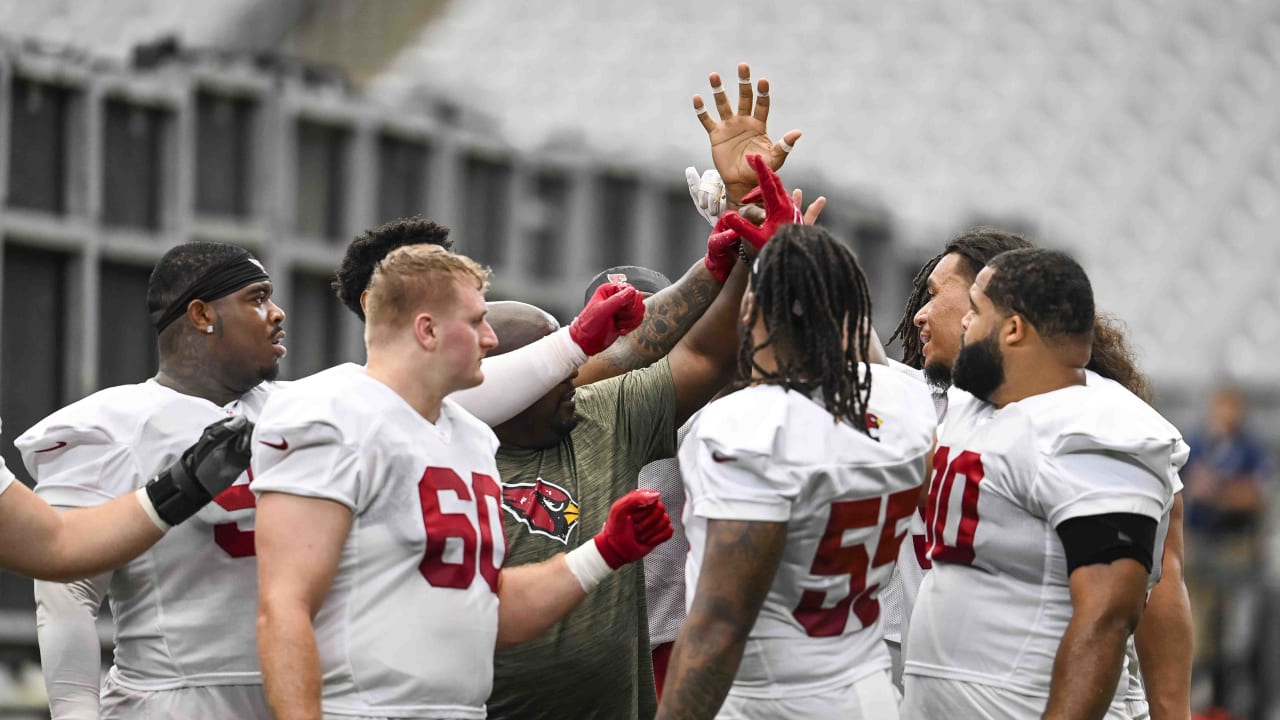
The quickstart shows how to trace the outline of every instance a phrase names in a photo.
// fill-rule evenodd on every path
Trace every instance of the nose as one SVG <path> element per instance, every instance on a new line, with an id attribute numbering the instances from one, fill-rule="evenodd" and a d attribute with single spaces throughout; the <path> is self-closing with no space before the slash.
<path id="1" fill-rule="evenodd" d="M 913 317 L 913 324 L 917 327 L 923 327 L 927 316 L 929 307 L 931 303 L 927 303 L 921 307 Z"/>
<path id="2" fill-rule="evenodd" d="M 480 343 L 481 347 L 487 351 L 498 345 L 498 340 L 494 331 L 489 323 L 485 321 L 481 332 Z"/>
<path id="3" fill-rule="evenodd" d="M 286 315 L 283 309 L 277 305 L 272 301 L 268 301 L 270 305 L 268 313 L 268 319 L 273 324 L 281 324 L 285 319 Z"/>
<path id="4" fill-rule="evenodd" d="M 963 317 L 961 321 L 961 326 L 962 332 L 967 330 L 970 325 L 972 321 L 973 313 L 970 309 Z"/>

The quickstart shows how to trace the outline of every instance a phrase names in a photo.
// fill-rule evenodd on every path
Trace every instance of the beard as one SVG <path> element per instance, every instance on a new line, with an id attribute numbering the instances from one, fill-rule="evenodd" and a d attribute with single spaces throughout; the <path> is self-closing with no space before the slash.
<path id="1" fill-rule="evenodd" d="M 557 441 L 561 441 L 568 437 L 579 422 L 579 418 L 576 412 L 576 403 L 573 398 L 573 393 L 565 395 L 548 421 L 548 426 L 552 433 L 557 437 Z"/>
<path id="2" fill-rule="evenodd" d="M 944 391 L 951 386 L 953 379 L 953 371 L 951 367 L 943 363 L 938 363 L 926 364 L 923 370 L 924 376 L 926 381 L 932 389 L 939 391 Z"/>
<path id="3" fill-rule="evenodd" d="M 1005 381 L 1003 359 L 1000 353 L 996 334 L 994 332 L 987 337 L 971 345 L 966 345 L 962 337 L 961 346 L 952 373 L 952 382 L 958 388 L 967 392 L 984 401 L 989 401 L 991 396 Z"/>
<path id="4" fill-rule="evenodd" d="M 279 363 L 275 363 L 261 368 L 258 374 L 258 380 L 261 382 L 271 382 L 276 380 L 280 372 L 280 368 Z"/>

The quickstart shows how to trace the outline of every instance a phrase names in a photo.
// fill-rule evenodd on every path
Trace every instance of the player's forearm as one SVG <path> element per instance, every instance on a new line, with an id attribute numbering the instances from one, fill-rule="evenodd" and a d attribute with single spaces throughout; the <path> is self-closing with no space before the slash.
<path id="1" fill-rule="evenodd" d="M 50 568 L 46 576 L 54 579 L 71 580 L 124 565 L 147 550 L 164 536 L 165 532 L 158 527 L 143 509 L 133 493 L 100 506 L 71 510 L 62 514 Z"/>
<path id="2" fill-rule="evenodd" d="M 1050 693 L 1044 716 L 1045 720 L 1094 720 L 1104 717 L 1115 693 L 1123 662 L 1124 650 L 1132 626 L 1123 613 L 1116 612 L 1093 617 L 1073 616 L 1064 634 L 1054 662 Z"/>
<path id="3" fill-rule="evenodd" d="M 580 370 L 574 385 L 582 386 L 648 366 L 667 355 L 705 313 L 719 294 L 722 286 L 706 268 L 703 260 L 698 260 L 675 284 L 647 298 L 644 318 L 639 327 L 587 361 Z"/>
<path id="4" fill-rule="evenodd" d="M 588 358 L 570 337 L 568 328 L 564 328 L 533 343 L 499 356 L 484 359 L 482 367 L 485 376 L 482 385 L 454 393 L 450 397 L 469 412 L 490 426 L 495 426 L 507 421 L 527 408 L 580 367 Z"/>
<path id="5" fill-rule="evenodd" d="M 132 494 L 97 507 L 57 512 L 25 486 L 15 482 L 0 498 L 0 566 L 37 579 L 59 582 L 68 582 L 123 565 L 147 549 L 164 535 L 149 518 Z"/>
<path id="6" fill-rule="evenodd" d="M 505 647 L 532 640 L 570 612 L 587 595 L 580 584 L 570 571 L 563 554 L 540 563 L 502 570 L 499 589 L 498 647 Z"/>
<path id="7" fill-rule="evenodd" d="M 1193 646 L 1193 625 L 1189 598 L 1182 574 L 1180 560 L 1171 556 L 1166 550 L 1161 579 L 1153 589 L 1135 634 L 1135 641 L 1152 720 L 1187 720 L 1190 716 L 1190 686 Z"/>
<path id="8" fill-rule="evenodd" d="M 687 619 L 682 629 L 669 664 L 657 720 L 701 720 L 715 717 L 730 689 L 744 650 L 749 626 L 744 629 L 740 623 L 716 617 L 706 608 L 696 608 Z"/>
<path id="9" fill-rule="evenodd" d="M 321 670 L 312 622 L 306 606 L 300 603 L 291 607 L 282 607 L 283 603 L 264 602 L 260 599 L 257 634 L 264 689 L 273 717 L 277 720 L 321 720 Z"/>
<path id="10" fill-rule="evenodd" d="M 692 606 L 674 648 L 657 717 L 661 720 L 713 718 L 730 690 L 740 662 L 746 642 L 770 588 L 786 541 L 786 523 L 713 520 L 708 523 L 705 552 Z"/>

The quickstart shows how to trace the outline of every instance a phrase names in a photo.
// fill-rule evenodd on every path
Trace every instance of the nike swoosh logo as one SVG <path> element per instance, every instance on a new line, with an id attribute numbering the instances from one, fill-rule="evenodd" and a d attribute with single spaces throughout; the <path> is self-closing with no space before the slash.
<path id="1" fill-rule="evenodd" d="M 287 440 L 282 438 L 279 443 L 274 443 L 263 440 L 260 440 L 260 443 L 269 447 L 279 450 L 287 450 L 289 446 Z"/>
<path id="2" fill-rule="evenodd" d="M 719 463 L 730 462 L 738 460 L 735 457 L 723 455 L 713 450 L 711 454 L 713 461 Z"/>
<path id="3" fill-rule="evenodd" d="M 69 444 L 64 441 L 57 441 L 53 446 L 43 449 L 35 451 L 36 454 L 50 452 L 55 451 L 67 446 Z"/>

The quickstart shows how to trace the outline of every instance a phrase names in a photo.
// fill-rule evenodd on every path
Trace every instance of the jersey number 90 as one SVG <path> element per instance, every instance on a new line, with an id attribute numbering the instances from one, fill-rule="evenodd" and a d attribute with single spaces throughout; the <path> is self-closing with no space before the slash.
<path id="1" fill-rule="evenodd" d="M 950 447 L 942 446 L 937 448 L 933 460 L 934 475 L 930 483 L 925 512 L 926 540 L 926 556 L 932 560 L 967 565 L 975 560 L 974 540 L 979 521 L 978 511 L 979 485 L 985 474 L 980 454 L 965 450 L 949 462 Z M 947 521 L 957 477 L 963 478 L 959 520 L 956 525 L 954 542 L 948 542 L 946 537 Z"/>

